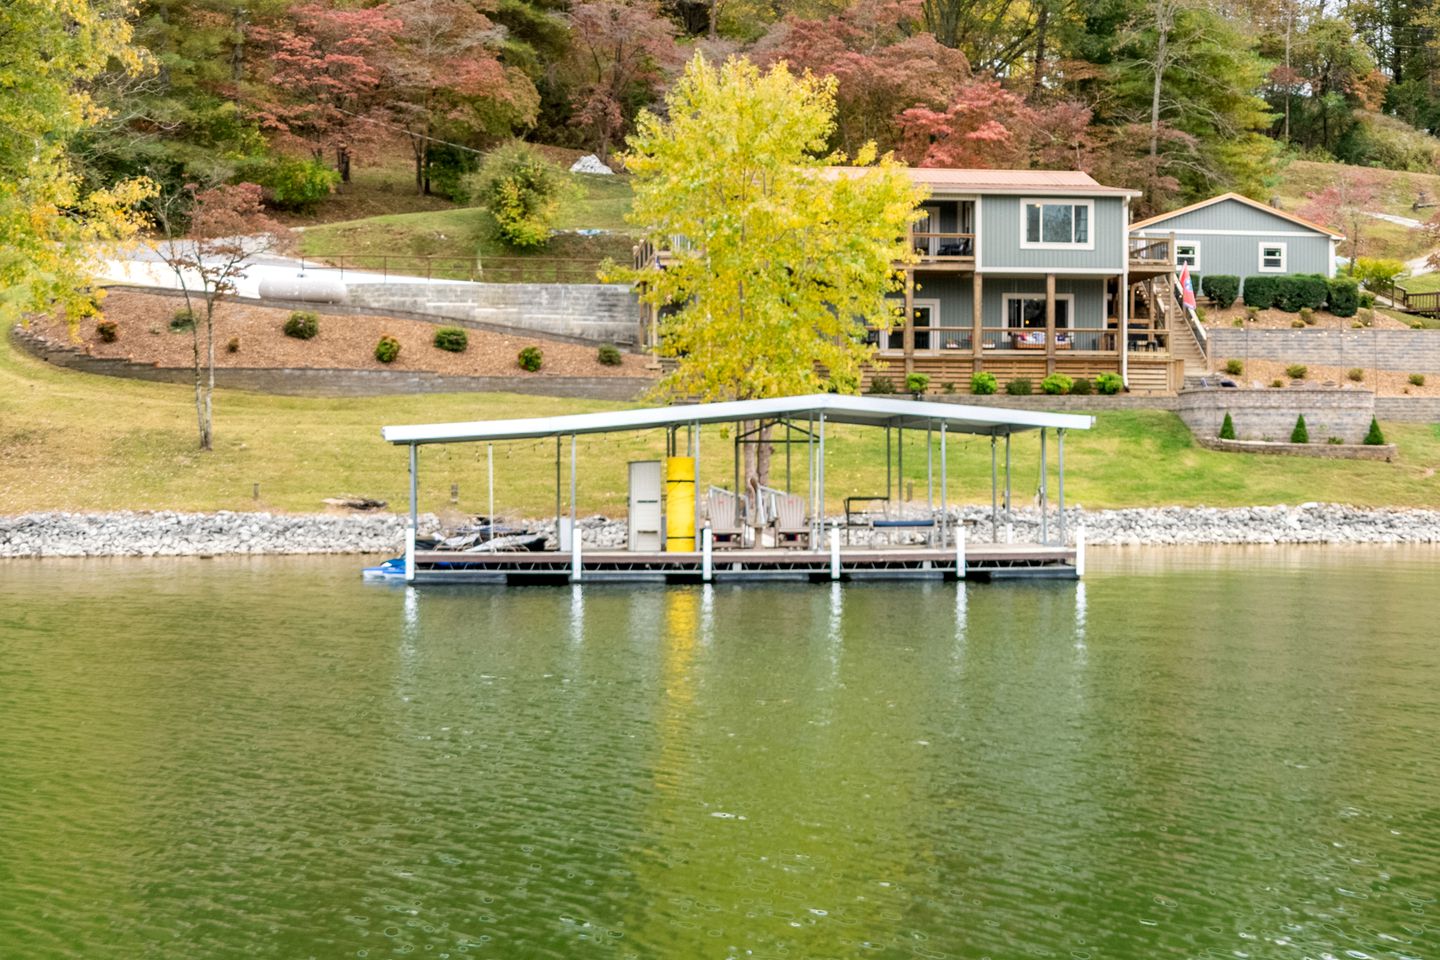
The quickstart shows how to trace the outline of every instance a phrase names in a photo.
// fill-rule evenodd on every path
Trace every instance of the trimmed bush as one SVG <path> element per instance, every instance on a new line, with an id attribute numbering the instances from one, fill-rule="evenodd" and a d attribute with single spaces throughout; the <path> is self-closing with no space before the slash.
<path id="1" fill-rule="evenodd" d="M 1275 277 L 1275 306 L 1283 311 L 1294 313 L 1307 308 L 1313 310 L 1318 309 L 1325 303 L 1328 292 L 1328 279 L 1319 275 L 1297 275 Z"/>
<path id="2" fill-rule="evenodd" d="M 1347 378 L 1353 382 L 1363 382 L 1364 378 L 1364 370 L 1361 368 L 1350 368 L 1347 372 Z"/>
<path id="3" fill-rule="evenodd" d="M 998 381 L 994 374 L 987 371 L 983 371 L 972 374 L 970 385 L 970 392 L 975 395 L 994 395 L 998 388 Z"/>
<path id="4" fill-rule="evenodd" d="M 923 373 L 914 372 L 907 374 L 905 383 L 907 392 L 913 395 L 917 395 L 925 393 L 928 388 L 930 381 L 930 377 Z"/>
<path id="5" fill-rule="evenodd" d="M 1301 364 L 1291 364 L 1286 367 L 1286 375 L 1293 380 L 1304 380 L 1308 372 L 1308 367 Z"/>
<path id="6" fill-rule="evenodd" d="M 1291 326 L 1295 329 L 1304 329 L 1307 325 L 1305 321 L 1297 318 L 1296 320 L 1292 321 Z"/>
<path id="7" fill-rule="evenodd" d="M 1221 309 L 1229 308 L 1238 297 L 1240 288 L 1240 277 L 1232 275 L 1205 275 L 1202 281 L 1202 291 L 1208 297 Z"/>
<path id="8" fill-rule="evenodd" d="M 1419 387 L 1424 385 L 1426 381 L 1425 374 L 1413 373 L 1408 376 L 1408 381 L 1411 385 Z"/>
<path id="9" fill-rule="evenodd" d="M 1235 440 L 1236 436 L 1232 418 L 1228 410 L 1225 415 L 1218 435 L 1219 439 L 1228 440 Z"/>
<path id="10" fill-rule="evenodd" d="M 532 345 L 522 348 L 517 355 L 517 363 L 522 369 L 532 373 L 540 370 L 543 365 L 543 353 L 540 347 Z"/>
<path id="11" fill-rule="evenodd" d="M 1027 378 L 1017 378 L 1010 381 L 1006 384 L 1006 394 L 1014 396 L 1027 396 L 1032 394 L 1032 382 Z"/>
<path id="12" fill-rule="evenodd" d="M 401 343 L 391 335 L 384 335 L 378 340 L 374 350 L 374 356 L 377 361 L 388 364 L 394 361 L 401 352 Z"/>
<path id="13" fill-rule="evenodd" d="M 114 343 L 118 338 L 118 326 L 116 322 L 109 320 L 102 320 L 96 324 L 96 333 L 101 341 L 107 343 Z"/>
<path id="14" fill-rule="evenodd" d="M 1247 306 L 1246 311 L 1246 316 L 1249 321 L 1254 322 L 1258 319 L 1259 308 L 1254 306 Z"/>
<path id="15" fill-rule="evenodd" d="M 227 353 L 234 354 L 239 352 L 240 348 L 240 339 L 237 337 L 231 337 L 226 344 L 226 349 Z"/>
<path id="16" fill-rule="evenodd" d="M 1308 444 L 1309 440 L 1308 431 L 1302 414 L 1297 417 L 1295 426 L 1290 437 L 1290 442 L 1297 444 Z"/>
<path id="17" fill-rule="evenodd" d="M 1066 375 L 1058 373 L 1047 375 L 1041 382 L 1041 390 L 1048 395 L 1063 395 L 1068 394 L 1073 386 L 1073 379 Z"/>
<path id="18" fill-rule="evenodd" d="M 318 317 L 315 313 L 307 311 L 294 311 L 288 317 L 283 327 L 283 331 L 286 336 L 298 339 L 307 340 L 315 337 L 318 333 Z"/>
<path id="19" fill-rule="evenodd" d="M 1314 325 L 1315 321 L 1313 309 L 1307 307 L 1301 307 L 1299 318 L 1305 326 Z"/>
<path id="20" fill-rule="evenodd" d="M 1386 443 L 1385 439 L 1376 419 L 1372 416 L 1372 420 L 1366 436 L 1363 441 L 1364 445 L 1378 446 Z"/>
<path id="21" fill-rule="evenodd" d="M 1235 359 L 1230 359 L 1226 361 L 1224 369 L 1227 374 L 1233 376 L 1239 376 L 1244 374 L 1244 364 L 1241 360 Z"/>
<path id="22" fill-rule="evenodd" d="M 885 376 L 876 376 L 872 378 L 870 386 L 869 393 L 880 395 L 887 395 L 895 393 L 895 389 L 893 380 Z"/>
<path id="23" fill-rule="evenodd" d="M 1286 386 L 1285 381 L 1278 378 L 1276 378 L 1271 380 L 1270 387 L 1273 388 L 1282 388 Z"/>
<path id="24" fill-rule="evenodd" d="M 1123 387 L 1123 380 L 1118 373 L 1100 373 L 1095 380 L 1096 391 L 1104 395 L 1117 395 Z"/>
<path id="25" fill-rule="evenodd" d="M 449 352 L 464 352 L 468 346 L 468 335 L 465 329 L 451 326 L 437 328 L 433 338 L 433 345 L 437 348 Z"/>
<path id="26" fill-rule="evenodd" d="M 1245 278 L 1243 288 L 1243 302 L 1249 307 L 1253 307 L 1257 309 L 1267 309 L 1275 305 L 1278 293 L 1278 277 L 1268 276 L 1250 276 Z"/>
<path id="27" fill-rule="evenodd" d="M 169 329 L 173 332 L 182 332 L 191 330 L 195 327 L 196 319 L 192 310 L 188 308 L 182 308 L 174 313 L 169 323 Z"/>
<path id="28" fill-rule="evenodd" d="M 517 140 L 487 152 L 478 172 L 465 179 L 465 188 L 471 200 L 485 206 L 493 221 L 495 232 L 503 242 L 517 249 L 537 249 L 547 244 L 562 201 L 572 190 L 565 170 L 550 161 L 532 145 Z"/>
<path id="29" fill-rule="evenodd" d="M 600 345 L 597 351 L 597 360 L 601 365 L 610 366 L 620 366 L 623 362 L 623 357 L 620 350 L 614 345 L 609 343 Z"/>
<path id="30" fill-rule="evenodd" d="M 1374 308 L 1377 299 L 1373 293 L 1366 291 L 1360 293 L 1358 298 L 1360 306 L 1366 308 Z"/>
<path id="31" fill-rule="evenodd" d="M 1358 284 L 1351 278 L 1337 277 L 1327 280 L 1328 288 L 1327 298 L 1330 312 L 1335 316 L 1344 317 L 1354 316 L 1357 312 L 1361 305 L 1361 298 Z"/>
<path id="32" fill-rule="evenodd" d="M 1069 391 L 1071 395 L 1082 396 L 1090 395 L 1093 391 L 1093 384 L 1089 379 L 1082 377 L 1075 379 Z"/>

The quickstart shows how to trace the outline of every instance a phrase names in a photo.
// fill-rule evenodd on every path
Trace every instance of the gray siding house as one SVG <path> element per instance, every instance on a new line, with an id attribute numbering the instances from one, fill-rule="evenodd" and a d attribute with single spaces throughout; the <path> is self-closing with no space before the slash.
<path id="1" fill-rule="evenodd" d="M 1269 274 L 1335 274 L 1336 248 L 1343 236 L 1324 227 L 1232 192 L 1133 224 L 1130 231 L 1133 238 L 1174 237 L 1177 265 L 1188 264 L 1192 275 L 1222 274 L 1240 277 L 1242 286 L 1245 277 Z"/>

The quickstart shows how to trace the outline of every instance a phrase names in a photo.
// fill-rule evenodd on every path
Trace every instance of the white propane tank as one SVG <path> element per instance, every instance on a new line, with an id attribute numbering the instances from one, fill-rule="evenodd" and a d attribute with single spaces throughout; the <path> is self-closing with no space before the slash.
<path id="1" fill-rule="evenodd" d="M 259 294 L 262 299 L 272 299 L 321 303 L 340 303 L 346 300 L 346 286 L 339 279 L 322 275 L 301 272 L 291 276 L 266 276 L 259 281 Z"/>

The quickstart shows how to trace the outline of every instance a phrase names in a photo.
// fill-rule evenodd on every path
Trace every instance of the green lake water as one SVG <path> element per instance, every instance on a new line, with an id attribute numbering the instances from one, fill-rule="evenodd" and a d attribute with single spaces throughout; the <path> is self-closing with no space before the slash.
<path id="1" fill-rule="evenodd" d="M 1440 551 L 1312 550 L 1093 553 L 1090 577 L 1078 584 L 515 588 L 366 586 L 356 558 L 0 563 L 0 958 L 776 957 L 989 958 L 1440 958 Z"/>

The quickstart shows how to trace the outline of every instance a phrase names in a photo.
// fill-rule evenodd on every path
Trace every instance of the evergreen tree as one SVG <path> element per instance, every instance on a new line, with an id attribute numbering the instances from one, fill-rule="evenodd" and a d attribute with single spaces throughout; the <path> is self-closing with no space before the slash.
<path id="1" fill-rule="evenodd" d="M 1231 414 L 1227 411 L 1225 415 L 1218 435 L 1220 440 L 1234 440 L 1236 436 Z"/>
<path id="2" fill-rule="evenodd" d="M 1301 444 L 1308 444 L 1309 441 L 1308 432 L 1303 414 L 1298 417 L 1290 438 L 1290 443 Z"/>

